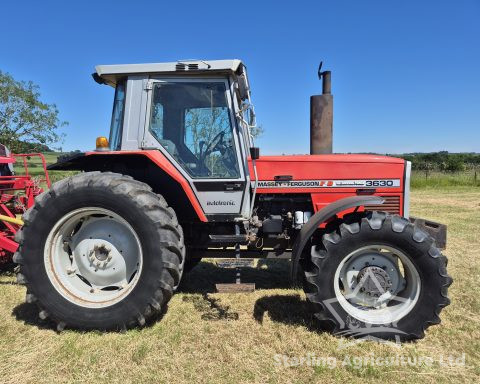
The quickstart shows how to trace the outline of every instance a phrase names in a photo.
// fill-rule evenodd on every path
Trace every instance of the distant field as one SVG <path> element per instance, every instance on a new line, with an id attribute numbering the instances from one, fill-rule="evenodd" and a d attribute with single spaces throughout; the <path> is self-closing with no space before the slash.
<path id="1" fill-rule="evenodd" d="M 440 189 L 417 189 L 412 192 L 412 214 L 448 224 L 448 248 L 445 253 L 449 258 L 449 272 L 455 280 L 449 291 L 453 303 L 441 313 L 442 323 L 429 329 L 424 340 L 399 346 L 366 342 L 345 347 L 341 339 L 317 330 L 308 312 L 303 291 L 289 287 L 289 262 L 258 262 L 255 268 L 244 268 L 244 281 L 257 283 L 256 292 L 241 294 L 214 294 L 214 283 L 234 281 L 234 271 L 219 268 L 214 261 L 204 261 L 184 278 L 182 289 L 172 299 L 163 319 L 142 330 L 130 330 L 124 334 L 66 331 L 58 335 L 50 323 L 39 320 L 36 306 L 24 303 L 25 287 L 14 284 L 15 278 L 7 273 L 0 276 L 0 382 L 7 384 L 30 383 L 246 383 L 371 383 L 444 383 L 459 382 L 478 383 L 480 379 L 480 300 L 477 289 L 480 278 L 479 238 L 480 218 L 480 188 L 457 187 Z M 433 365 L 407 366 L 365 366 L 358 368 L 341 362 L 369 356 L 388 358 L 397 356 L 414 358 L 427 357 L 434 359 Z M 274 356 L 278 354 L 291 357 L 313 355 L 324 358 L 335 358 L 339 365 L 334 369 L 324 366 L 275 367 Z M 447 356 L 461 357 L 464 352 L 466 366 L 448 365 Z"/>
<path id="2" fill-rule="evenodd" d="M 412 173 L 411 184 L 412 188 L 439 187 L 460 186 L 469 186 L 480 187 L 480 169 L 476 173 L 473 169 L 469 171 L 458 172 L 420 171 L 413 171 Z"/>
<path id="3" fill-rule="evenodd" d="M 40 158 L 33 156 L 27 160 L 28 170 L 29 174 L 34 177 L 43 177 L 44 173 Z M 49 175 L 52 182 L 57 181 L 74 174 L 76 172 L 66 171 L 49 171 Z M 47 152 L 43 154 L 47 164 L 52 164 L 56 162 L 58 156 L 62 155 L 62 153 L 54 152 Z M 16 174 L 23 174 L 25 173 L 22 161 L 21 159 L 18 159 L 14 167 Z"/>

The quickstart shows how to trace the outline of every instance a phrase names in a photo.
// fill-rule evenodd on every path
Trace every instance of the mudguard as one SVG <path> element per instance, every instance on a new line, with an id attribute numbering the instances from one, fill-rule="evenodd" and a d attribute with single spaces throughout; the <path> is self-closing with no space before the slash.
<path id="1" fill-rule="evenodd" d="M 173 182 L 170 186 L 172 196 L 182 198 L 182 202 L 178 204 L 173 208 L 182 207 L 189 210 L 193 210 L 193 214 L 188 216 L 203 222 L 208 221 L 188 181 L 159 150 L 138 150 L 134 151 L 107 151 L 103 152 L 95 151 L 62 156 L 58 160 L 58 162 L 49 166 L 48 170 L 62 170 L 105 171 L 120 173 L 132 176 L 138 180 L 146 183 L 163 195 L 168 200 L 166 190 L 161 188 L 167 183 Z M 153 172 L 156 171 L 161 172 L 161 177 Z M 177 216 L 180 216 L 181 212 L 177 211 Z M 137 174 L 139 170 L 142 175 Z M 137 173 L 131 173 L 137 170 Z"/>
<path id="2" fill-rule="evenodd" d="M 351 208 L 362 206 L 375 205 L 384 203 L 384 199 L 377 196 L 353 196 L 338 200 L 335 202 L 323 208 L 314 214 L 302 228 L 295 241 L 292 250 L 291 279 L 295 284 L 298 271 L 299 260 L 305 246 L 310 238 L 314 233 L 318 226 L 334 216 L 336 214 Z"/>

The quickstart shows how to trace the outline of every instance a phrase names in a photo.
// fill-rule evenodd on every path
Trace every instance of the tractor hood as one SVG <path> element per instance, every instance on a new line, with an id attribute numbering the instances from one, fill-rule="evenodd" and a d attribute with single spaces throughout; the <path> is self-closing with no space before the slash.
<path id="1" fill-rule="evenodd" d="M 353 190 L 351 189 L 373 188 L 390 192 L 402 191 L 404 186 L 405 170 L 405 160 L 398 158 L 375 155 L 347 154 L 330 154 L 328 155 L 299 155 L 277 156 L 262 156 L 256 162 L 259 183 L 258 188 L 260 192 L 276 192 L 280 189 L 287 193 L 291 191 L 299 192 L 299 188 L 311 192 L 315 189 L 316 193 L 328 189 Z M 253 168 L 250 161 L 250 174 L 253 175 Z"/>

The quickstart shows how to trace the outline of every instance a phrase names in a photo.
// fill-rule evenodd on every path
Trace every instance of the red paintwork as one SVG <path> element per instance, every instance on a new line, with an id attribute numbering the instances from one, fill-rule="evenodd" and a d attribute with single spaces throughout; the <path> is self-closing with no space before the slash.
<path id="1" fill-rule="evenodd" d="M 86 156 L 103 155 L 107 153 L 109 154 L 122 155 L 143 155 L 148 157 L 149 159 L 160 167 L 176 181 L 181 185 L 200 220 L 204 222 L 208 221 L 192 189 L 186 179 L 182 175 L 161 152 L 156 150 L 143 150 L 139 151 L 120 151 L 98 152 L 94 151 L 85 153 Z"/>
<path id="2" fill-rule="evenodd" d="M 8 157 L 0 156 L 0 164 L 5 164 L 14 163 L 15 161 L 15 159 L 14 158 L 10 156 Z"/>
<path id="3" fill-rule="evenodd" d="M 299 155 L 277 156 L 263 156 L 256 161 L 258 176 L 259 180 L 273 180 L 276 175 L 291 175 L 296 180 L 383 179 L 400 179 L 400 186 L 392 188 L 376 188 L 376 195 L 389 196 L 400 196 L 400 209 L 403 209 L 403 180 L 405 160 L 386 156 L 353 154 L 347 155 L 337 154 L 329 155 Z M 85 156 L 90 156 L 110 154 L 121 155 L 141 155 L 146 156 L 165 171 L 176 181 L 181 185 L 199 218 L 203 223 L 208 221 L 189 183 L 161 152 L 156 150 L 133 150 L 131 151 L 87 152 Z M 314 212 L 339 199 L 357 194 L 355 188 L 330 188 L 326 189 L 310 188 L 295 188 L 289 189 L 281 188 L 266 188 L 257 190 L 257 194 L 266 193 L 307 193 L 311 194 Z M 249 160 L 251 179 L 253 179 L 253 169 L 251 160 Z"/>
<path id="4" fill-rule="evenodd" d="M 22 214 L 34 204 L 34 198 L 44 190 L 38 186 L 43 181 L 49 188 L 51 184 L 47 170 L 44 156 L 39 153 L 32 153 L 30 154 L 14 154 L 8 157 L 0 157 L 0 164 L 6 164 L 15 163 L 17 159 L 21 159 L 24 167 L 24 175 L 19 176 L 15 175 L 11 176 L 0 176 L 0 214 L 15 218 L 16 214 Z M 18 244 L 14 241 L 14 237 L 20 226 L 4 221 L 0 221 L 0 264 L 6 263 L 11 261 L 12 256 L 18 247 Z M 27 161 L 31 157 L 40 157 L 44 172 L 44 178 L 38 179 L 34 181 L 29 175 Z"/>
<path id="5" fill-rule="evenodd" d="M 405 163 L 403 159 L 374 155 L 351 154 L 347 155 L 339 154 L 329 155 L 299 155 L 277 156 L 263 156 L 256 161 L 258 180 L 274 180 L 274 176 L 285 175 L 291 175 L 294 180 L 322 180 L 357 179 L 400 179 L 400 187 L 390 188 L 376 188 L 376 195 L 388 196 L 393 195 L 400 196 L 400 206 L 403 210 L 403 178 Z M 355 188 L 328 188 L 323 189 L 313 188 L 262 188 L 257 191 L 258 194 L 267 193 L 310 193 L 312 198 L 314 212 L 339 199 L 357 194 Z M 250 174 L 253 175 L 253 168 L 250 160 Z"/>

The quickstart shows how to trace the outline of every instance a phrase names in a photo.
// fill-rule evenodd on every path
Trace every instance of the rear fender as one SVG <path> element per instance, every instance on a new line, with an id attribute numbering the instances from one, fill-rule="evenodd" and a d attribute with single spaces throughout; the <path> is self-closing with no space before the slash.
<path id="1" fill-rule="evenodd" d="M 159 150 L 141 150 L 139 151 L 117 151 L 77 153 L 73 155 L 60 157 L 56 163 L 49 166 L 49 170 L 109 171 L 128 175 L 151 186 L 154 192 L 162 194 L 172 208 L 174 208 L 180 221 L 208 221 L 189 183 L 183 176 L 165 157 Z"/>
<path id="2" fill-rule="evenodd" d="M 353 196 L 338 200 L 335 202 L 326 206 L 314 214 L 302 228 L 294 243 L 292 251 L 291 277 L 293 282 L 295 283 L 298 271 L 298 265 L 305 246 L 318 227 L 337 214 L 351 208 L 372 205 L 383 204 L 384 200 L 383 198 L 376 196 Z"/>

